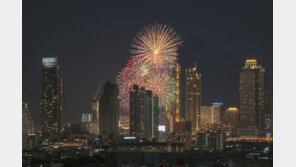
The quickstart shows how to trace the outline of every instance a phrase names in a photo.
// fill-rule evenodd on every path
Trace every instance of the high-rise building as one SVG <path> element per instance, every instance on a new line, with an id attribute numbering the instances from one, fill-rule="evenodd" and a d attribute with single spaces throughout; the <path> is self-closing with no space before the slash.
<path id="1" fill-rule="evenodd" d="M 200 110 L 201 116 L 201 121 L 200 128 L 201 130 L 205 130 L 206 129 L 206 125 L 210 123 L 211 123 L 212 110 L 212 106 L 203 106 L 205 105 L 201 106 Z"/>
<path id="2" fill-rule="evenodd" d="M 264 118 L 268 109 L 268 105 L 266 83 L 266 74 L 265 69 L 261 66 L 257 64 L 257 59 L 247 59 L 244 67 L 240 71 L 239 91 L 240 97 L 240 102 L 239 125 L 239 136 L 244 137 L 265 137 L 263 133 L 265 126 L 265 120 Z"/>
<path id="3" fill-rule="evenodd" d="M 30 134 L 34 133 L 33 121 L 31 115 L 29 111 L 28 104 L 26 103 L 22 103 L 22 129 L 23 133 Z"/>
<path id="4" fill-rule="evenodd" d="M 144 87 L 138 88 L 138 85 L 133 85 L 133 89 L 130 93 L 130 135 L 135 135 L 139 137 L 150 138 L 157 138 L 158 136 L 158 98 L 157 96 L 152 94 L 152 91 L 148 90 L 144 90 L 146 89 Z"/>
<path id="5" fill-rule="evenodd" d="M 211 120 L 212 124 L 220 124 L 221 122 L 221 106 L 224 104 L 219 102 L 215 102 L 213 103 L 212 104 L 212 109 L 211 114 L 212 112 Z"/>
<path id="6" fill-rule="evenodd" d="M 50 135 L 59 134 L 61 131 L 62 108 L 62 78 L 60 74 L 59 69 L 58 61 L 56 57 L 44 57 L 46 58 L 42 58 L 42 79 L 41 102 L 41 131 L 43 135 Z"/>
<path id="7" fill-rule="evenodd" d="M 199 130 L 200 122 L 200 116 L 201 96 L 201 74 L 199 74 L 197 73 L 196 62 L 195 65 L 193 68 L 187 68 L 186 71 L 185 97 L 185 99 L 186 121 L 190 121 L 192 124 L 192 132 L 195 132 Z"/>
<path id="8" fill-rule="evenodd" d="M 235 107 L 228 107 L 230 108 L 226 109 L 225 113 L 224 120 L 227 125 L 229 133 L 229 136 L 233 137 L 237 137 L 238 123 L 239 125 L 238 119 L 239 121 L 239 109 Z"/>
<path id="9" fill-rule="evenodd" d="M 205 130 L 206 130 L 208 126 L 212 126 L 208 124 L 219 124 L 221 123 L 220 119 L 222 118 L 220 117 L 221 111 L 221 107 L 222 103 L 219 103 L 215 102 L 214 104 L 213 102 L 211 106 L 201 106 L 201 120 L 200 129 Z"/>
<path id="10" fill-rule="evenodd" d="M 175 70 L 176 86 L 176 94 L 175 107 L 174 107 L 176 115 L 175 113 L 175 121 L 178 122 L 180 121 L 181 117 L 181 105 L 180 94 L 181 96 L 180 87 L 180 74 L 181 68 L 179 62 L 178 63 L 177 61 Z"/>
<path id="11" fill-rule="evenodd" d="M 99 130 L 100 134 L 104 134 L 108 136 L 109 139 L 114 139 L 118 136 L 117 135 L 119 120 L 119 105 L 118 92 L 118 88 L 116 84 L 109 81 L 103 87 L 103 92 L 100 99 L 99 118 Z"/>
<path id="12" fill-rule="evenodd" d="M 181 117 L 181 110 L 180 89 L 180 65 L 178 61 L 178 59 L 175 64 L 171 65 L 172 72 L 171 70 L 172 77 L 176 80 L 176 89 L 174 90 L 176 95 L 174 100 L 171 104 L 167 105 L 166 106 L 166 111 L 170 126 L 168 128 L 170 132 L 173 132 L 173 128 L 175 123 L 180 121 Z"/>

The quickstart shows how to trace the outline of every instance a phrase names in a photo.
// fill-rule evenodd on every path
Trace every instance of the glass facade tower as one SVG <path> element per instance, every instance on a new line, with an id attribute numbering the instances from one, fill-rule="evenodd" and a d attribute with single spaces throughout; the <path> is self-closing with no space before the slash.
<path id="1" fill-rule="evenodd" d="M 42 74 L 41 107 L 41 133 L 44 135 L 52 135 L 56 134 L 56 135 L 60 134 L 61 130 L 62 112 L 62 78 L 59 72 L 59 67 L 58 62 L 56 57 L 46 57 L 42 59 Z"/>

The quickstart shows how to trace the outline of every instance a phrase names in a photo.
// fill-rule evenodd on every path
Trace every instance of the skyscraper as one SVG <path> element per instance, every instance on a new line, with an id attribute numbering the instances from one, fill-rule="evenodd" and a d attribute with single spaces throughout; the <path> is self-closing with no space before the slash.
<path id="1" fill-rule="evenodd" d="M 181 104 L 180 95 L 181 94 L 180 89 L 180 74 L 181 68 L 179 62 L 176 63 L 175 73 L 176 75 L 175 74 L 176 82 L 176 93 L 175 108 L 174 106 L 175 110 L 175 114 L 176 113 L 175 117 L 175 121 L 178 122 L 180 121 L 181 117 L 181 106 L 180 108 Z"/>
<path id="2" fill-rule="evenodd" d="M 268 106 L 267 101 L 266 76 L 265 69 L 261 66 L 257 64 L 257 59 L 247 59 L 244 67 L 240 71 L 239 91 L 240 95 L 240 102 L 239 125 L 239 136 L 244 137 L 260 137 L 265 135 L 261 133 L 265 128 L 265 121 L 264 117 L 267 111 Z"/>
<path id="3" fill-rule="evenodd" d="M 109 139 L 114 139 L 117 137 L 117 133 L 119 122 L 119 105 L 118 92 L 118 88 L 116 84 L 109 81 L 103 87 L 103 91 L 102 95 L 100 99 L 99 118 L 99 130 L 100 134 L 105 134 L 107 135 Z"/>
<path id="4" fill-rule="evenodd" d="M 239 109 L 235 107 L 229 107 L 225 112 L 225 123 L 226 123 L 228 128 L 229 134 L 232 137 L 237 137 L 238 124 L 239 122 L 238 123 L 239 117 Z"/>
<path id="5" fill-rule="evenodd" d="M 175 99 L 171 104 L 166 106 L 167 118 L 168 116 L 169 124 L 170 124 L 169 128 L 170 132 L 173 132 L 173 129 L 175 122 L 179 122 L 180 120 L 181 114 L 180 93 L 180 65 L 178 61 L 175 61 L 177 62 L 173 65 L 172 66 L 172 76 L 176 81 L 176 89 L 175 91 L 176 95 Z"/>
<path id="6" fill-rule="evenodd" d="M 212 105 L 212 110 L 211 114 L 212 114 L 211 120 L 212 124 L 220 124 L 221 122 L 221 106 L 224 104 L 220 102 L 213 102 Z"/>
<path id="7" fill-rule="evenodd" d="M 199 74 L 197 73 L 196 62 L 195 65 L 193 68 L 187 68 L 186 71 L 185 97 L 185 100 L 186 120 L 191 122 L 192 124 L 192 132 L 195 132 L 199 130 L 200 120 L 200 116 L 201 96 L 201 74 Z"/>
<path id="8" fill-rule="evenodd" d="M 34 132 L 33 121 L 31 115 L 29 111 L 28 104 L 26 103 L 22 103 L 22 131 L 27 134 L 35 133 Z"/>
<path id="9" fill-rule="evenodd" d="M 41 130 L 42 134 L 46 135 L 50 135 L 59 134 L 61 131 L 62 108 L 62 78 L 60 74 L 59 69 L 58 61 L 56 57 L 45 57 L 47 58 L 42 58 L 42 74 L 41 107 Z"/>
<path id="10" fill-rule="evenodd" d="M 139 137 L 150 138 L 157 138 L 158 134 L 158 97 L 152 94 L 152 91 L 148 90 L 147 89 L 146 91 L 144 87 L 138 88 L 138 85 L 133 85 L 133 89 L 130 93 L 130 135 L 135 135 Z"/>

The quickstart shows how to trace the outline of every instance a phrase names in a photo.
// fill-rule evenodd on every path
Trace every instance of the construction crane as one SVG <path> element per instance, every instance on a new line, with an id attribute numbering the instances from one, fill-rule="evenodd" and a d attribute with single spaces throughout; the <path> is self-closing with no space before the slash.
<path id="1" fill-rule="evenodd" d="M 102 86 L 102 84 L 99 84 L 99 85 L 96 92 L 93 96 L 93 100 L 97 100 L 98 95 Z"/>
<path id="2" fill-rule="evenodd" d="M 93 132 L 91 133 L 98 133 L 98 129 L 99 117 L 99 101 L 98 96 L 100 92 L 102 85 L 103 84 L 100 84 L 97 89 L 96 93 L 93 95 L 92 104 L 92 126 L 93 126 L 91 131 Z"/>

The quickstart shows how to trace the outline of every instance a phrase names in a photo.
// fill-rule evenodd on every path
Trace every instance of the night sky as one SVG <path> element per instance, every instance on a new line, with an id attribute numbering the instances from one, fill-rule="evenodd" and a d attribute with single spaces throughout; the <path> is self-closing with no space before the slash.
<path id="1" fill-rule="evenodd" d="M 266 68 L 269 92 L 272 96 L 273 65 L 273 7 L 272 0 L 249 0 L 245 1 L 215 0 L 184 2 L 186 1 L 137 1 L 133 2 L 121 1 L 114 3 L 103 1 L 88 0 L 78 1 L 71 0 L 67 1 L 55 0 L 39 1 L 23 1 L 23 46 L 22 65 L 23 73 L 23 101 L 28 102 L 35 126 L 40 127 L 40 98 L 42 73 L 41 58 L 49 56 L 57 56 L 63 78 L 63 122 L 80 122 L 82 113 L 90 113 L 92 96 L 95 92 L 99 84 L 110 80 L 115 82 L 115 77 L 131 56 L 130 52 L 130 45 L 137 32 L 145 25 L 149 23 L 157 23 L 171 25 L 181 37 L 183 43 L 179 50 L 182 71 L 181 75 L 184 79 L 186 67 L 192 67 L 196 60 L 198 70 L 202 75 L 202 102 L 204 106 L 216 101 L 223 102 L 225 107 L 234 105 L 238 107 L 239 70 L 243 65 L 246 58 L 253 57 L 257 59 L 261 65 Z"/>

